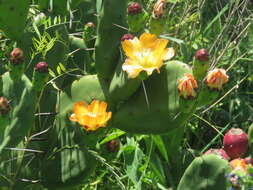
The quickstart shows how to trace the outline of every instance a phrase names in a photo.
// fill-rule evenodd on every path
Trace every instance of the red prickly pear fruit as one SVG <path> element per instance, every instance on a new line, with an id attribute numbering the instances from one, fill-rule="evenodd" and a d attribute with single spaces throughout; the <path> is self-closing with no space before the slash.
<path id="1" fill-rule="evenodd" d="M 131 34 L 125 34 L 121 37 L 121 41 L 130 40 L 134 39 L 134 36 Z"/>
<path id="2" fill-rule="evenodd" d="M 230 158 L 234 159 L 235 158 L 243 157 L 247 151 L 248 147 L 248 137 L 247 135 L 242 129 L 238 128 L 232 128 L 226 133 L 223 139 L 224 150 L 225 150 L 230 157 Z"/>
<path id="3" fill-rule="evenodd" d="M 207 150 L 204 154 L 204 155 L 213 154 L 220 156 L 221 158 L 225 160 L 229 160 L 230 159 L 226 152 L 222 149 L 211 149 Z"/>
<path id="4" fill-rule="evenodd" d="M 128 14 L 137 14 L 142 12 L 142 8 L 140 4 L 138 2 L 134 2 L 130 4 L 127 9 Z"/>
<path id="5" fill-rule="evenodd" d="M 209 54 L 206 49 L 202 48 L 203 49 L 199 49 L 195 54 L 195 59 L 202 62 L 205 62 L 209 60 Z"/>
<path id="6" fill-rule="evenodd" d="M 109 152 L 113 153 L 114 152 L 118 152 L 120 147 L 120 143 L 119 140 L 115 139 L 112 140 L 106 143 L 106 148 L 108 151 Z"/>
<path id="7" fill-rule="evenodd" d="M 48 64 L 45 62 L 38 62 L 40 63 L 36 64 L 35 69 L 35 71 L 37 71 L 41 73 L 48 73 Z"/>

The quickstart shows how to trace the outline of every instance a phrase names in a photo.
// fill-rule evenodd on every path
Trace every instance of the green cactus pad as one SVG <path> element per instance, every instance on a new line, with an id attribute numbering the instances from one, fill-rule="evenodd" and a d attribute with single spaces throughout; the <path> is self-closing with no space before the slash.
<path id="1" fill-rule="evenodd" d="M 33 92 L 31 83 L 28 78 L 24 74 L 21 79 L 22 80 L 17 81 L 13 81 L 8 73 L 6 73 L 2 76 L 4 85 L 3 88 L 3 96 L 7 98 L 10 102 L 11 110 L 9 114 L 9 120 L 5 126 L 1 126 L 1 131 L 4 131 L 4 133 L 0 140 L 0 152 L 6 147 L 15 147 L 27 134 L 29 130 L 33 127 L 34 121 L 35 108 L 37 102 L 36 93 Z"/>
<path id="2" fill-rule="evenodd" d="M 122 70 L 122 63 L 119 63 L 117 67 L 109 87 L 109 96 L 111 103 L 115 104 L 125 100 L 135 93 L 134 92 L 138 89 L 141 84 L 141 78 L 139 77 L 133 78 L 135 79 L 128 78 L 128 76 L 126 72 Z"/>
<path id="3" fill-rule="evenodd" d="M 29 6 L 29 0 L 1 0 L 0 3 L 0 30 L 4 30 L 5 35 L 14 40 L 19 40 L 22 36 L 24 28 L 25 28 L 27 17 Z"/>
<path id="4" fill-rule="evenodd" d="M 144 82 L 146 91 L 146 95 L 143 88 L 139 88 L 134 95 L 129 98 L 119 109 L 113 116 L 113 126 L 129 132 L 138 133 L 164 133 L 168 132 L 172 129 L 182 126 L 187 119 L 191 116 L 194 111 L 195 107 L 190 111 L 188 109 L 186 114 L 185 112 L 179 108 L 185 109 L 179 103 L 179 98 L 177 86 L 178 86 L 178 80 L 186 73 L 192 73 L 191 69 L 185 64 L 181 62 L 177 61 L 169 61 L 165 66 L 161 68 L 161 74 L 154 73 Z M 195 100 L 191 102 L 195 105 Z M 147 94 L 148 103 L 146 98 Z"/>
<path id="5" fill-rule="evenodd" d="M 126 0 L 104 0 L 102 5 L 102 9 L 98 17 L 98 26 L 97 35 L 98 35 L 95 46 L 95 60 L 96 60 L 95 64 L 98 76 L 105 78 L 111 78 L 116 67 L 118 62 L 119 54 L 119 50 L 120 40 L 126 29 L 120 28 L 126 26 L 126 17 L 125 19 L 126 11 Z"/>
<path id="6" fill-rule="evenodd" d="M 195 158 L 193 162 L 191 164 L 186 170 L 182 178 L 181 179 L 178 187 L 177 190 L 226 190 L 227 188 L 227 181 L 226 177 L 225 177 L 229 170 L 230 169 L 229 164 L 227 161 L 222 159 L 215 155 L 206 155 L 199 157 Z"/>

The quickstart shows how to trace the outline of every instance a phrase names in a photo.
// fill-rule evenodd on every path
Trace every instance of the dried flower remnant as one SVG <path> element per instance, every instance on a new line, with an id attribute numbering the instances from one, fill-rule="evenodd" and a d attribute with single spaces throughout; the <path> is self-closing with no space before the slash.
<path id="1" fill-rule="evenodd" d="M 158 0 L 155 4 L 153 8 L 152 14 L 154 18 L 161 18 L 164 14 L 164 10 L 166 6 L 166 1 L 164 0 Z"/>
<path id="2" fill-rule="evenodd" d="M 10 109 L 9 101 L 4 97 L 0 97 L 0 115 L 5 115 L 9 113 Z"/>
<path id="3" fill-rule="evenodd" d="M 24 53 L 22 49 L 18 48 L 14 48 L 10 54 L 10 59 L 11 63 L 15 64 L 19 64 L 23 63 L 24 59 Z"/>
<path id="4" fill-rule="evenodd" d="M 171 59 L 174 55 L 175 53 L 173 48 L 166 48 L 167 44 L 168 44 L 168 40 L 164 39 L 160 39 L 156 37 L 156 35 L 148 33 L 144 33 L 139 37 L 141 38 L 134 37 L 134 39 L 129 40 L 125 40 L 121 43 L 124 51 L 127 57 L 127 58 L 122 66 L 122 69 L 127 72 L 129 78 L 136 78 L 139 74 L 142 71 L 146 71 L 148 75 L 152 74 L 153 70 L 157 70 L 158 74 L 160 72 L 159 68 L 163 65 L 163 61 Z"/>
<path id="5" fill-rule="evenodd" d="M 206 82 L 207 86 L 211 89 L 221 90 L 224 84 L 228 82 L 229 76 L 227 75 L 225 70 L 223 69 L 219 69 L 217 68 L 215 69 L 211 71 L 210 70 L 206 77 Z"/>
<path id="6" fill-rule="evenodd" d="M 178 84 L 179 97 L 180 96 L 181 96 L 186 99 L 189 98 L 193 98 L 197 96 L 197 95 L 196 91 L 198 87 L 197 82 L 194 78 L 192 74 L 188 73 L 186 74 L 185 74 L 183 78 L 179 79 Z"/>
<path id="7" fill-rule="evenodd" d="M 76 122 L 77 122 L 82 126 L 88 131 L 94 131 L 98 129 L 98 128 L 105 127 L 109 119 L 111 118 L 112 114 L 111 112 L 106 112 L 107 107 L 107 103 L 102 101 L 97 100 L 93 100 L 89 106 L 86 102 L 82 101 L 76 102 L 74 105 L 74 113 L 70 116 L 70 120 Z"/>

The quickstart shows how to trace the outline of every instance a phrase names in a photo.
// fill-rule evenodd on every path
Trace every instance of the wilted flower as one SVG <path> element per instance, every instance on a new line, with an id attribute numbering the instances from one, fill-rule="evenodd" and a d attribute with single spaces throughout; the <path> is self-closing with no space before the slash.
<path id="1" fill-rule="evenodd" d="M 197 82 L 194 78 L 192 74 L 188 73 L 186 74 L 185 74 L 183 78 L 179 79 L 178 84 L 178 86 L 179 96 L 183 96 L 183 98 L 190 98 L 195 97 L 197 96 L 196 89 L 198 88 L 197 83 Z"/>
<path id="2" fill-rule="evenodd" d="M 7 115 L 5 114 L 9 113 L 10 109 L 9 101 L 4 97 L 0 97 L 0 115 Z"/>
<path id="3" fill-rule="evenodd" d="M 106 112 L 107 107 L 107 103 L 102 101 L 94 100 L 88 105 L 86 102 L 82 101 L 76 102 L 74 105 L 74 113 L 70 116 L 70 120 L 76 122 L 77 122 L 81 125 L 88 131 L 94 131 L 101 127 L 105 127 L 107 122 L 111 117 L 112 113 L 110 112 Z"/>
<path id="4" fill-rule="evenodd" d="M 235 159 L 231 161 L 230 160 L 230 165 L 233 170 L 240 170 L 244 172 L 246 172 L 247 168 L 247 164 L 245 160 L 243 159 L 238 158 L 236 159 Z"/>
<path id="5" fill-rule="evenodd" d="M 164 12 L 164 9 L 166 5 L 166 1 L 164 0 L 158 0 L 155 4 L 153 8 L 153 12 L 152 13 L 154 18 L 158 18 L 163 16 Z"/>
<path id="6" fill-rule="evenodd" d="M 134 39 L 121 42 L 123 49 L 127 57 L 124 64 L 122 65 L 122 69 L 128 73 L 128 77 L 130 78 L 134 78 L 138 76 L 141 71 L 146 71 L 148 75 L 152 75 L 153 70 L 157 69 L 158 73 L 160 72 L 159 68 L 163 65 L 163 61 L 171 59 L 174 55 L 175 53 L 173 48 L 166 48 L 167 44 L 168 44 L 168 40 L 164 39 L 158 39 L 155 34 L 144 33 L 140 36 L 139 40 L 136 36 Z"/>
<path id="7" fill-rule="evenodd" d="M 10 61 L 15 64 L 19 64 L 23 63 L 24 59 L 24 53 L 22 49 L 18 48 L 14 48 L 10 54 Z"/>
<path id="8" fill-rule="evenodd" d="M 208 73 L 206 79 L 206 83 L 208 87 L 212 89 L 216 89 L 221 90 L 221 89 L 223 85 L 224 84 L 228 82 L 228 78 L 229 78 L 224 69 L 217 69 L 217 68 L 213 70 Z"/>

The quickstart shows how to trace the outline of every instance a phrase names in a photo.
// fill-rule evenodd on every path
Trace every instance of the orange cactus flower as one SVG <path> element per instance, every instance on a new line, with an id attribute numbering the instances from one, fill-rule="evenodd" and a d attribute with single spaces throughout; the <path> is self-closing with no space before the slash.
<path id="1" fill-rule="evenodd" d="M 94 100 L 88 105 L 86 102 L 82 101 L 76 102 L 74 105 L 74 112 L 70 117 L 69 119 L 72 121 L 77 122 L 81 125 L 88 131 L 94 131 L 101 127 L 105 127 L 108 120 L 111 118 L 112 114 L 111 112 L 106 112 L 107 107 L 107 103 L 102 101 Z"/>
<path id="2" fill-rule="evenodd" d="M 196 90 L 198 87 L 197 82 L 194 78 L 192 74 L 188 73 L 186 74 L 185 74 L 183 78 L 179 79 L 178 83 L 178 87 L 179 95 L 180 96 L 184 97 L 185 99 L 187 98 L 196 97 L 197 93 L 196 94 Z"/>
<path id="3" fill-rule="evenodd" d="M 233 170 L 240 170 L 246 172 L 247 170 L 247 164 L 245 160 L 243 159 L 237 158 L 239 159 L 235 159 L 231 161 L 230 160 L 230 165 Z"/>
<path id="4" fill-rule="evenodd" d="M 152 75 L 153 70 L 157 69 L 158 73 L 160 72 L 159 68 L 163 65 L 163 61 L 171 59 L 174 55 L 175 53 L 173 48 L 166 48 L 167 44 L 168 44 L 168 40 L 164 39 L 159 39 L 153 34 L 148 33 L 144 33 L 139 37 L 141 38 L 134 37 L 133 39 L 125 40 L 121 42 L 122 46 L 123 49 L 127 57 L 127 58 L 122 66 L 122 69 L 127 72 L 129 78 L 136 78 L 139 74 L 142 71 L 146 71 L 148 75 Z"/>
<path id="5" fill-rule="evenodd" d="M 210 70 L 206 77 L 206 83 L 208 87 L 212 89 L 216 89 L 221 90 L 221 89 L 223 85 L 224 84 L 228 82 L 229 76 L 227 75 L 225 70 L 223 69 L 217 69 L 217 68 L 215 69 L 211 71 Z"/>

